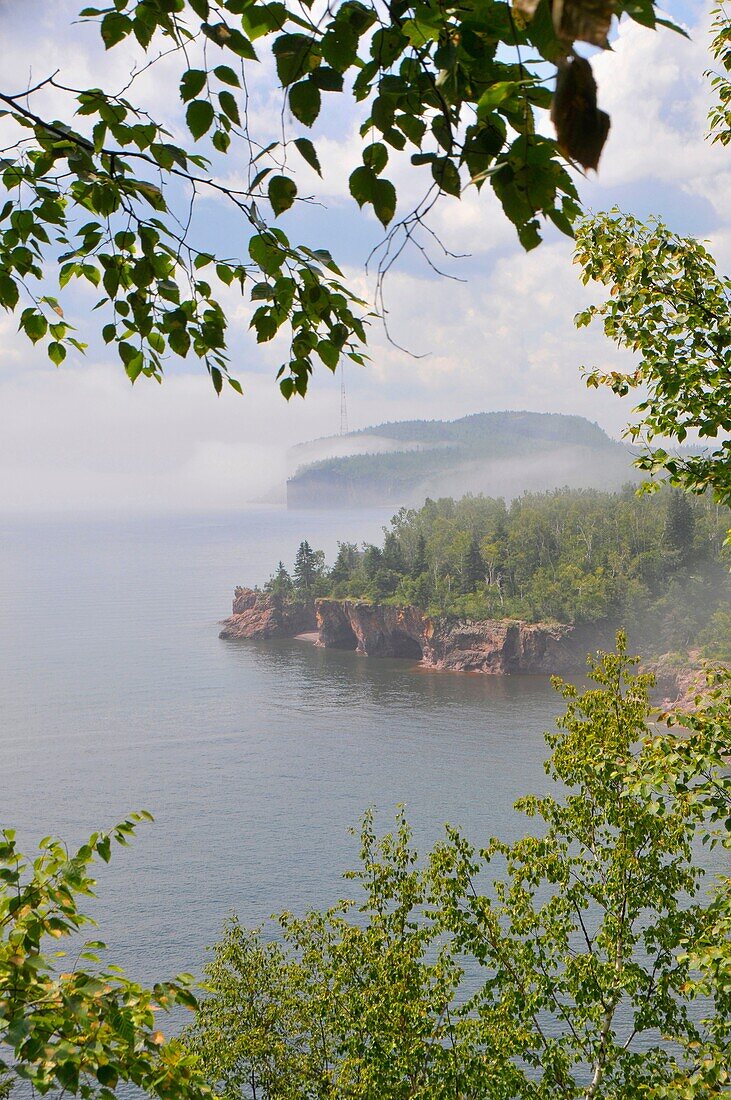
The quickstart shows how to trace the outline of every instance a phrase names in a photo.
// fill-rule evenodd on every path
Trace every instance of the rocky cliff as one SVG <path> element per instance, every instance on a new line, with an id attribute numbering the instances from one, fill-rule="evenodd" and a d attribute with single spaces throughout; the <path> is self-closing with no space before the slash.
<path id="1" fill-rule="evenodd" d="M 231 616 L 222 623 L 220 638 L 253 639 L 293 637 L 301 633 L 316 632 L 318 645 L 328 648 L 350 649 L 366 656 L 405 658 L 420 662 L 428 668 L 506 675 L 520 673 L 566 673 L 584 669 L 587 651 L 613 644 L 611 631 L 597 626 L 581 627 L 560 624 L 530 623 L 516 620 L 452 621 L 434 618 L 411 606 L 374 605 L 361 601 L 318 599 L 313 604 L 302 602 L 283 603 L 266 593 L 246 588 L 236 588 Z"/>
<path id="2" fill-rule="evenodd" d="M 312 602 L 295 602 L 283 603 L 270 595 L 254 589 L 237 587 L 234 592 L 232 615 L 221 624 L 222 628 L 219 634 L 220 638 L 257 639 L 293 637 L 301 633 L 316 631 L 317 626 Z"/>
<path id="3" fill-rule="evenodd" d="M 347 600 L 317 600 L 315 606 L 319 644 L 325 647 L 351 649 L 368 656 L 411 658 L 430 668 L 506 675 L 520 673 L 564 673 L 584 669 L 587 652 L 612 643 L 612 631 L 604 626 L 579 627 L 561 624 L 531 623 L 515 620 L 457 621 L 439 620 L 426 615 L 413 607 L 382 606 Z"/>

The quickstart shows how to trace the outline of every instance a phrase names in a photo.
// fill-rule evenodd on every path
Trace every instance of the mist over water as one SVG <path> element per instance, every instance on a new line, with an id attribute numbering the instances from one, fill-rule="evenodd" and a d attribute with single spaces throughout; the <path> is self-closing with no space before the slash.
<path id="1" fill-rule="evenodd" d="M 333 557 L 338 539 L 376 539 L 387 513 L 299 513 L 261 510 L 232 515 L 155 519 L 5 521 L 0 540 L 0 698 L 4 768 L 0 781 L 3 823 L 16 826 L 26 846 L 53 831 L 75 843 L 134 809 L 149 808 L 157 823 L 144 827 L 130 849 L 118 849 L 109 868 L 99 868 L 100 901 L 93 906 L 112 957 L 140 978 L 162 977 L 181 969 L 198 971 L 227 914 L 235 909 L 244 922 L 257 925 L 278 909 L 325 905 L 352 888 L 339 877 L 357 857 L 357 841 L 347 833 L 369 804 L 378 807 L 380 828 L 390 827 L 397 803 L 405 803 L 420 846 L 433 842 L 448 819 L 477 841 L 496 833 L 517 836 L 525 824 L 509 807 L 525 790 L 545 790 L 543 733 L 561 706 L 545 678 L 501 678 L 424 672 L 411 662 L 370 660 L 297 642 L 237 643 L 219 641 L 217 621 L 228 613 L 233 584 L 262 582 L 280 557 L 289 562 L 303 536 Z"/>

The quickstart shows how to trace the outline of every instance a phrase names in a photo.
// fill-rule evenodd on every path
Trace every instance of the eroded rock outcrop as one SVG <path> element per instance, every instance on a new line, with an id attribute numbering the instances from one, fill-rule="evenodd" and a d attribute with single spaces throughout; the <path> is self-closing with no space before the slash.
<path id="1" fill-rule="evenodd" d="M 258 639 L 293 637 L 301 633 L 311 632 L 317 629 L 314 608 L 311 602 L 290 602 L 284 603 L 271 595 L 255 589 L 237 587 L 234 592 L 232 615 L 222 623 L 219 638 Z"/>
<path id="2" fill-rule="evenodd" d="M 316 601 L 315 608 L 320 645 L 329 648 L 352 649 L 364 655 L 382 657 L 405 657 L 421 661 L 427 667 L 455 671 L 468 671 L 502 675 L 525 673 L 566 673 L 585 669 L 586 653 L 612 644 L 612 631 L 606 626 L 597 625 L 585 626 L 526 622 L 515 620 L 456 621 L 440 620 L 424 614 L 416 608 L 375 605 L 357 601 L 321 599 Z"/>
<path id="3" fill-rule="evenodd" d="M 302 602 L 283 602 L 256 589 L 236 588 L 231 617 L 222 624 L 221 638 L 259 639 L 292 637 L 304 633 L 316 632 L 318 646 L 350 650 L 372 657 L 408 658 L 430 668 L 501 675 L 569 673 L 584 670 L 587 652 L 613 646 L 613 633 L 608 627 L 525 622 L 517 620 L 458 621 L 434 618 L 411 606 L 380 605 L 354 600 L 317 599 L 313 604 Z"/>
<path id="4" fill-rule="evenodd" d="M 318 644 L 327 648 L 351 649 L 368 656 L 385 657 L 406 657 L 420 661 L 424 655 L 424 642 L 433 621 L 414 607 L 397 607 L 386 605 L 373 605 L 359 601 L 319 599 L 314 602 L 319 638 Z"/>

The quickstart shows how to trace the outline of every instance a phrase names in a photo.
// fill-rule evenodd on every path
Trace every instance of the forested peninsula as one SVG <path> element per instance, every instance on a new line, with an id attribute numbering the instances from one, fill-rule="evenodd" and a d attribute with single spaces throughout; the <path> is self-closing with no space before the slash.
<path id="1" fill-rule="evenodd" d="M 677 668 L 703 657 L 731 661 L 731 585 L 724 542 L 730 515 L 707 496 L 694 497 L 669 489 L 641 497 L 630 487 L 618 493 L 574 489 L 524 495 L 511 502 L 480 496 L 429 500 L 419 509 L 402 508 L 385 528 L 382 545 L 341 542 L 334 563 L 328 568 L 324 553 L 301 541 L 291 574 L 281 560 L 263 589 L 237 588 L 232 615 L 220 631 L 223 638 L 288 637 L 314 631 L 321 646 L 354 650 L 372 656 L 407 657 L 437 668 L 498 673 L 563 672 L 583 666 L 587 650 L 608 645 L 616 628 L 627 629 L 634 645 L 648 659 L 674 653 Z"/>

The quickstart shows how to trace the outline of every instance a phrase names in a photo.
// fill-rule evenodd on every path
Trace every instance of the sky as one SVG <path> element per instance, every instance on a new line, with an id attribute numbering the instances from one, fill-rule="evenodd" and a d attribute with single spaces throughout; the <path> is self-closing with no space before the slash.
<path id="1" fill-rule="evenodd" d="M 218 397 L 197 361 L 172 367 L 162 386 L 143 378 L 132 388 L 114 355 L 94 338 L 93 294 L 78 293 L 68 316 L 91 345 L 86 356 L 72 356 L 57 370 L 17 332 L 17 318 L 0 314 L 0 510 L 5 512 L 217 510 L 275 498 L 288 472 L 287 450 L 294 444 L 340 431 L 340 379 L 321 369 L 306 400 L 283 401 L 276 386 L 277 348 L 257 346 L 247 331 L 252 308 L 233 294 L 227 301 L 232 317 L 232 370 L 245 388 L 243 399 L 230 390 Z M 370 364 L 365 368 L 348 365 L 345 372 L 349 426 L 354 429 L 395 419 L 456 417 L 478 411 L 521 409 L 581 414 L 619 438 L 631 415 L 633 401 L 585 388 L 581 368 L 628 365 L 628 356 L 611 347 L 597 326 L 576 331 L 572 316 L 601 293 L 581 285 L 569 240 L 547 232 L 544 245 L 526 255 L 487 189 L 460 200 L 444 197 L 431 223 L 452 252 L 465 254 L 446 266 L 455 279 L 437 278 L 414 252 L 388 277 L 386 299 L 393 345 L 377 320 L 370 328 Z M 702 72 L 709 66 L 707 9 L 693 2 L 667 8 L 688 29 L 690 40 L 668 31 L 654 32 L 623 19 L 611 50 L 593 58 L 600 105 L 611 115 L 611 130 L 598 175 L 579 182 L 584 206 L 597 212 L 616 205 L 641 217 L 660 214 L 674 230 L 707 239 L 722 271 L 731 269 L 731 162 L 728 151 L 703 141 L 710 93 Z M 0 35 L 5 87 L 24 88 L 60 67 L 62 79 L 76 86 L 121 87 L 131 64 L 123 49 L 99 51 L 94 28 L 72 23 L 79 5 L 65 0 L 0 0 Z M 285 229 L 308 243 L 330 247 L 354 285 L 370 300 L 375 288 L 364 262 L 383 234 L 371 214 L 359 212 L 347 189 L 347 165 L 357 163 L 357 121 L 352 110 L 337 106 L 318 125 L 313 136 L 324 166 L 324 184 L 302 166 L 297 177 L 301 195 L 316 191 L 323 204 L 299 206 Z M 180 133 L 177 79 L 165 60 L 138 79 L 134 98 L 154 106 L 156 117 Z M 252 79 L 252 118 L 260 133 L 275 135 L 280 125 L 280 98 L 274 94 L 270 70 L 265 63 Z M 243 252 L 248 228 L 234 223 L 221 202 L 205 201 L 197 227 L 222 246 L 232 240 Z M 398 163 L 393 174 L 404 204 L 417 196 L 424 179 Z M 244 170 L 243 160 L 233 157 L 228 178 L 234 182 Z"/>

